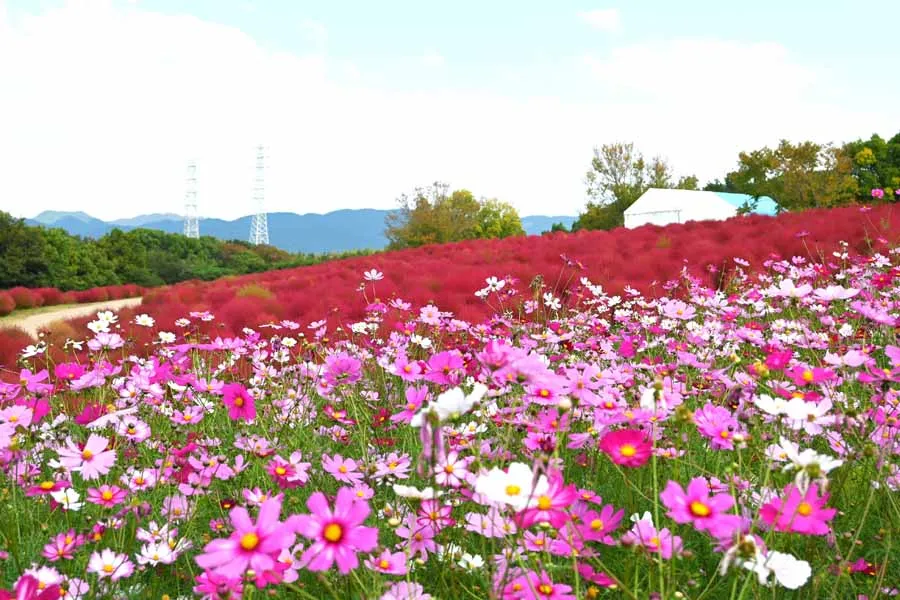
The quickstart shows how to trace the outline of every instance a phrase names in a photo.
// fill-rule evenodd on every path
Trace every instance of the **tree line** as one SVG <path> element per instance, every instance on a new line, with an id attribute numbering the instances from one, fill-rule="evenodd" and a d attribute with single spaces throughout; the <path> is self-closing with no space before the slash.
<path id="1" fill-rule="evenodd" d="M 856 202 L 884 202 L 900 200 L 900 133 L 887 140 L 874 133 L 869 139 L 860 139 L 839 146 L 808 141 L 797 143 L 782 139 L 775 148 L 768 147 L 739 153 L 737 168 L 720 178 L 707 183 L 702 189 L 708 191 L 742 193 L 754 197 L 769 196 L 777 202 L 781 210 L 799 210 L 847 205 Z M 586 208 L 573 225 L 572 229 L 610 229 L 624 225 L 624 211 L 650 188 L 700 189 L 698 179 L 694 176 L 675 178 L 671 166 L 659 156 L 648 160 L 630 143 L 619 142 L 603 145 L 594 149 L 590 167 L 585 177 L 588 199 Z M 566 230 L 559 223 L 552 230 Z"/>
<path id="2" fill-rule="evenodd" d="M 314 264 L 330 259 L 369 254 L 370 250 L 328 254 L 292 254 L 272 246 L 262 245 L 255 246 L 243 241 L 223 241 L 207 236 L 197 239 L 150 229 L 136 229 L 125 232 L 115 229 L 96 240 L 73 235 L 60 228 L 29 225 L 0 210 L 0 289 L 16 287 L 54 287 L 65 291 L 131 283 L 148 287 L 195 279 L 210 280 L 229 275 L 237 275 Z"/>

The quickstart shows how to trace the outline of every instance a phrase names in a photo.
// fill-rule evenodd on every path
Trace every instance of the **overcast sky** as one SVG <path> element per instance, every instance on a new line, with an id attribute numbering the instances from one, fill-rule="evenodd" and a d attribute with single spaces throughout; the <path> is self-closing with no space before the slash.
<path id="1" fill-rule="evenodd" d="M 704 182 L 734 167 L 738 151 L 776 143 L 780 138 L 843 141 L 875 133 L 890 137 L 900 129 L 900 78 L 896 78 L 897 37 L 877 24 L 900 23 L 900 1 L 632 0 L 625 2 L 494 0 L 435 2 L 420 0 L 118 0 L 0 0 L 0 209 L 31 217 L 43 210 L 82 210 L 105 220 L 152 212 L 182 212 L 186 163 L 196 159 L 200 215 L 232 219 L 250 213 L 256 144 L 267 145 L 266 203 L 269 211 L 322 212 L 340 208 L 391 208 L 400 194 L 437 180 L 511 202 L 523 214 L 577 214 L 585 202 L 583 179 L 595 144 L 632 140 L 645 154 L 666 156 L 678 174 L 696 173 Z"/>

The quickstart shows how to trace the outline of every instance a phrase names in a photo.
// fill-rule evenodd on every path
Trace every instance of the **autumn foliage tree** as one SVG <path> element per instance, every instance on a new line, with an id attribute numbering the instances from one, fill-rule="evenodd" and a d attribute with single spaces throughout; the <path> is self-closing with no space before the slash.
<path id="1" fill-rule="evenodd" d="M 783 139 L 775 149 L 767 147 L 739 154 L 739 164 L 736 171 L 728 173 L 726 180 L 735 191 L 756 196 L 770 196 L 785 210 L 800 210 L 810 208 L 822 208 L 844 205 L 854 200 L 859 192 L 859 184 L 853 173 L 853 160 L 843 148 L 808 141 L 795 144 Z"/>
<path id="2" fill-rule="evenodd" d="M 385 234 L 389 241 L 389 248 L 394 249 L 414 247 L 435 243 L 443 243 L 473 239 L 498 239 L 525 233 L 518 213 L 510 204 L 496 199 L 477 199 L 470 191 L 463 189 L 450 192 L 448 184 L 437 182 L 426 188 L 419 188 L 411 195 L 402 195 L 398 200 L 399 208 L 389 214 L 386 220 Z"/>

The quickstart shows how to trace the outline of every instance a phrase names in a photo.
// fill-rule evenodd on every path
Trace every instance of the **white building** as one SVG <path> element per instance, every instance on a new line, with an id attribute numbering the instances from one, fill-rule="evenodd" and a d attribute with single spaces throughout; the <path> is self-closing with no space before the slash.
<path id="1" fill-rule="evenodd" d="M 624 212 L 624 224 L 626 228 L 635 228 L 646 224 L 663 225 L 705 220 L 722 220 L 736 216 L 741 206 L 748 206 L 752 214 L 776 215 L 778 206 L 771 198 L 764 196 L 759 198 L 754 207 L 752 196 L 746 194 L 670 189 L 650 188 Z"/>

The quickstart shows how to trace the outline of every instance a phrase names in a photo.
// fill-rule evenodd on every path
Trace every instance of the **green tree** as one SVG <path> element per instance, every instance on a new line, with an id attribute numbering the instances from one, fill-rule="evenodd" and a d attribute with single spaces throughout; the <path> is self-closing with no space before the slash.
<path id="1" fill-rule="evenodd" d="M 877 134 L 873 134 L 868 141 L 860 139 L 844 145 L 843 150 L 852 160 L 852 173 L 858 183 L 858 198 L 865 201 L 871 201 L 871 190 L 877 188 L 884 189 L 886 198 L 891 198 L 894 191 L 900 188 L 900 132 L 887 142 Z"/>
<path id="2" fill-rule="evenodd" d="M 697 189 L 698 181 L 695 176 L 680 177 L 673 185 L 673 176 L 670 166 L 659 156 L 646 161 L 641 153 L 635 150 L 633 143 L 618 142 L 595 147 L 590 169 L 585 177 L 589 199 L 585 210 L 572 225 L 573 231 L 583 229 L 610 229 L 624 225 L 624 213 L 648 188 L 664 188 Z"/>
<path id="3" fill-rule="evenodd" d="M 4 212 L 0 212 L 0 288 L 7 288 L 21 285 L 33 287 L 46 285 L 50 269 L 45 256 L 45 243 L 43 238 L 35 228 L 29 227 L 25 224 L 23 219 L 17 219 Z"/>
<path id="4" fill-rule="evenodd" d="M 388 215 L 385 221 L 386 226 L 385 233 L 391 249 L 414 247 L 434 243 L 443 243 L 480 238 L 500 238 L 524 233 L 518 214 L 510 204 L 494 199 L 478 199 L 468 190 L 463 189 L 450 192 L 448 184 L 437 182 L 428 187 L 416 189 L 413 195 L 402 195 L 398 200 L 399 208 Z"/>

